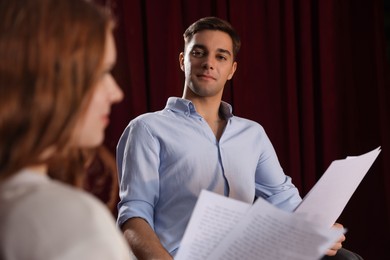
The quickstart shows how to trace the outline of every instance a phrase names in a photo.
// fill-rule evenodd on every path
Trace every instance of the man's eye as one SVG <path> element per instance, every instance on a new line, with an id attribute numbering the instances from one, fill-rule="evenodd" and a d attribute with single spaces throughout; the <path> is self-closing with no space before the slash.
<path id="1" fill-rule="evenodd" d="M 204 52 L 202 51 L 196 50 L 194 50 L 191 52 L 192 56 L 196 57 L 200 57 L 204 56 Z"/>
<path id="2" fill-rule="evenodd" d="M 226 57 L 222 55 L 218 55 L 217 58 L 219 60 L 227 60 L 227 58 Z"/>

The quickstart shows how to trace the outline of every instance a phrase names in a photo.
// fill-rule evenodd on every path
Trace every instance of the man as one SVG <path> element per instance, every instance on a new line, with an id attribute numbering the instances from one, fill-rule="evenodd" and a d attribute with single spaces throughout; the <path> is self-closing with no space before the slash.
<path id="1" fill-rule="evenodd" d="M 135 255 L 140 259 L 171 259 L 176 253 L 201 189 L 205 189 L 246 202 L 252 203 L 256 197 L 261 197 L 278 207 L 291 212 L 301 201 L 298 191 L 289 177 L 284 174 L 272 145 L 263 128 L 257 122 L 233 116 L 231 106 L 221 100 L 226 81 L 232 78 L 237 67 L 235 59 L 240 47 L 240 39 L 229 23 L 214 17 L 206 17 L 192 24 L 184 33 L 184 51 L 179 56 L 180 67 L 185 74 L 185 84 L 182 98 L 169 98 L 165 109 L 157 112 L 144 114 L 131 121 L 120 139 L 117 149 L 117 159 L 120 182 L 120 197 L 118 222 Z M 341 246 L 342 238 L 327 254 L 334 255 Z"/>

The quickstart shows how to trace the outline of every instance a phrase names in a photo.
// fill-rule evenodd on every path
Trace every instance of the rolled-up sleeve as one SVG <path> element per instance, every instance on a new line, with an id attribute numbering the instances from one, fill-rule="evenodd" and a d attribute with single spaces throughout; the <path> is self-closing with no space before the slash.
<path id="1" fill-rule="evenodd" d="M 139 217 L 145 219 L 154 229 L 154 207 L 159 198 L 159 175 L 158 171 L 159 159 L 159 144 L 145 124 L 139 119 L 134 119 L 127 127 L 123 133 L 118 143 L 117 150 L 117 163 L 119 180 L 120 186 L 119 191 L 120 201 L 118 205 L 118 217 L 117 222 L 120 227 L 128 218 Z"/>
<path id="2" fill-rule="evenodd" d="M 263 128 L 262 131 L 260 143 L 262 148 L 256 171 L 255 179 L 256 195 L 258 197 L 262 197 L 277 207 L 287 211 L 293 211 L 301 201 L 301 198 L 298 190 L 292 182 L 291 178 L 285 174 L 279 162 L 275 151 Z"/>

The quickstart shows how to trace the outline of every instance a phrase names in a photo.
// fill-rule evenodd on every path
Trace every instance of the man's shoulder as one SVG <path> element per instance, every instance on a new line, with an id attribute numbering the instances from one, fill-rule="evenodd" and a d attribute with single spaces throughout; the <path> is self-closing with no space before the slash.
<path id="1" fill-rule="evenodd" d="M 139 115 L 133 119 L 129 122 L 129 125 L 135 126 L 136 125 L 146 125 L 148 126 L 153 125 L 157 123 L 162 122 L 165 120 L 166 120 L 166 115 L 164 115 L 164 110 L 159 110 L 157 111 L 144 113 L 144 114 Z"/>
<path id="2" fill-rule="evenodd" d="M 235 116 L 231 118 L 234 123 L 238 123 L 241 124 L 245 126 L 258 128 L 262 130 L 263 130 L 263 128 L 261 124 L 254 120 L 238 116 Z"/>
<path id="3" fill-rule="evenodd" d="M 149 112 L 141 114 L 136 117 L 129 122 L 135 122 L 144 121 L 153 120 L 158 117 L 162 110 L 158 110 L 160 111 Z"/>

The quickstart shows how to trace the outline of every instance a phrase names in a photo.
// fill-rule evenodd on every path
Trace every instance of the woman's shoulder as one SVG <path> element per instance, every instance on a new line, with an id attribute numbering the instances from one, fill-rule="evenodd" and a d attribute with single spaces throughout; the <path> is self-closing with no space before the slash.
<path id="1" fill-rule="evenodd" d="M 89 256 L 99 254 L 109 256 L 115 259 L 122 259 L 117 255 L 129 252 L 110 212 L 98 199 L 83 191 L 56 181 L 51 180 L 26 187 L 25 191 L 17 196 L 3 208 L 7 213 L 2 215 L 0 228 L 2 232 L 1 239 L 3 245 L 8 245 L 11 252 L 13 247 L 25 248 L 27 250 L 37 248 L 36 252 L 42 256 L 58 256 L 59 252 L 71 256 L 63 259 L 72 259 L 72 257 L 90 259 Z M 15 241 L 19 241 L 17 246 Z M 40 259 L 36 257 L 30 259 Z"/>
<path id="2" fill-rule="evenodd" d="M 51 225 L 59 224 L 53 229 L 60 229 L 69 226 L 72 228 L 78 225 L 90 225 L 101 219 L 111 224 L 113 220 L 108 211 L 103 204 L 91 195 L 81 190 L 60 182 L 48 179 L 46 180 L 42 179 L 42 181 L 23 182 L 3 188 L 1 195 L 1 202 L 2 220 L 10 222 L 21 222 L 21 224 L 28 222 L 32 222 L 38 226 Z M 60 225 L 64 223 L 67 225 Z"/>

